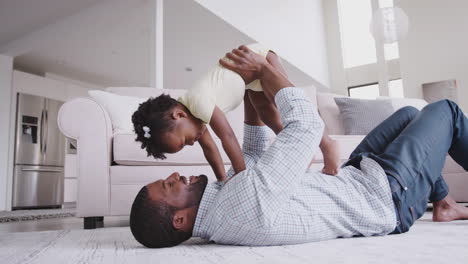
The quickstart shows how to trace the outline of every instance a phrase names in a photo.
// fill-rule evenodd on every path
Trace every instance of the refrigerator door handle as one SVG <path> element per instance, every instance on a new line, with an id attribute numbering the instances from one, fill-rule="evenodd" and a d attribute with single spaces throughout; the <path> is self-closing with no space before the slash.
<path id="1" fill-rule="evenodd" d="M 48 125 L 49 127 L 48 121 L 49 123 L 48 116 L 48 110 L 45 110 L 45 129 L 44 146 L 44 155 L 47 151 L 47 143 L 49 134 L 49 130 Z"/>
<path id="2" fill-rule="evenodd" d="M 39 141 L 40 145 L 40 150 L 41 154 L 44 154 L 44 136 L 45 130 L 44 132 L 45 122 L 45 110 L 42 110 L 41 114 L 40 127 L 40 137 Z"/>
<path id="3" fill-rule="evenodd" d="M 35 169 L 21 168 L 21 171 L 30 172 L 63 172 L 63 170 L 57 169 Z"/>

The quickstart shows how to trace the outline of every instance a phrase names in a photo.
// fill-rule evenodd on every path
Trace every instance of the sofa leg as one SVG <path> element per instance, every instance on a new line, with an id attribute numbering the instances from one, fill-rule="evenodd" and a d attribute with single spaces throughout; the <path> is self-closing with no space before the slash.
<path id="1" fill-rule="evenodd" d="M 84 220 L 84 229 L 95 229 L 99 227 L 103 227 L 103 225 L 104 217 L 100 216 L 102 217 L 85 217 Z"/>

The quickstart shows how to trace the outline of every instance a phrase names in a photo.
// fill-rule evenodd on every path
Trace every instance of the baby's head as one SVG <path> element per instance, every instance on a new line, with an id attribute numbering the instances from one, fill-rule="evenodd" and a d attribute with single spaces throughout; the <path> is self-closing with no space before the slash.
<path id="1" fill-rule="evenodd" d="M 179 151 L 186 145 L 193 145 L 205 131 L 206 127 L 202 121 L 194 117 L 187 108 L 168 95 L 163 94 L 155 98 L 151 98 L 140 105 L 137 111 L 133 114 L 132 119 L 134 130 L 137 135 L 136 141 L 141 142 L 141 148 L 146 149 L 148 156 L 152 155 L 156 159 L 166 159 L 165 153 L 175 153 Z"/>

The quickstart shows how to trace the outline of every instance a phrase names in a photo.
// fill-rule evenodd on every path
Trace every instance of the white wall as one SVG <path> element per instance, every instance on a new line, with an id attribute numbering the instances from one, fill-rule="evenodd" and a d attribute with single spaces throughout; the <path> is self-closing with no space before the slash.
<path id="1" fill-rule="evenodd" d="M 88 90 L 104 90 L 106 87 L 94 84 L 87 82 L 76 80 L 64 77 L 56 74 L 50 73 L 45 73 L 45 78 L 54 80 L 63 83 L 65 91 L 65 95 L 64 102 L 78 97 L 88 97 Z"/>
<path id="2" fill-rule="evenodd" d="M 165 0 L 164 6 L 164 87 L 171 89 L 189 89 L 199 77 L 211 68 L 218 63 L 219 58 L 223 57 L 225 53 L 242 44 L 251 43 L 255 41 L 214 14 L 199 4 L 192 0 Z M 286 60 L 282 60 L 289 77 L 293 83 L 299 86 L 314 84 L 314 80 L 305 73 L 301 71 Z M 190 67 L 192 71 L 186 71 L 185 67 Z M 279 53 L 280 56 L 284 55 Z"/>
<path id="3" fill-rule="evenodd" d="M 408 15 L 410 22 L 410 30 L 408 36 L 400 42 L 400 63 L 401 73 L 405 90 L 406 97 L 422 97 L 422 84 L 424 83 L 450 79 L 457 79 L 459 90 L 459 103 L 464 110 L 468 113 L 468 36 L 467 32 L 468 26 L 468 1 L 454 0 L 399 0 L 394 3 L 403 9 Z"/>
<path id="4" fill-rule="evenodd" d="M 332 93 L 345 94 L 347 95 L 347 82 L 346 73 L 344 67 L 343 58 L 343 54 L 341 46 L 341 37 L 340 30 L 338 9 L 337 0 L 324 0 L 323 5 L 324 17 L 326 33 L 328 62 L 330 81 L 330 90 Z"/>
<path id="5" fill-rule="evenodd" d="M 325 31 L 323 13 L 322 0 L 297 0 L 293 1 L 275 0 L 258 0 L 254 1 L 246 0 L 229 1 L 209 0 L 195 0 L 200 4 L 251 38 L 277 51 L 285 59 L 313 78 L 323 86 L 329 86 L 329 80 Z"/>
<path id="6" fill-rule="evenodd" d="M 42 96 L 64 102 L 77 97 L 88 97 L 87 91 L 93 89 L 103 89 L 103 87 L 91 84 L 89 84 L 65 78 L 52 74 L 46 74 L 47 77 L 40 76 L 15 70 L 13 73 L 13 89 L 14 93 L 24 93 L 33 95 Z"/>
<path id="7" fill-rule="evenodd" d="M 13 58 L 6 56 L 0 54 L 0 211 L 8 209 L 6 205 L 7 203 L 8 187 L 9 163 L 9 154 L 10 122 L 10 117 L 11 103 L 13 62 Z"/>

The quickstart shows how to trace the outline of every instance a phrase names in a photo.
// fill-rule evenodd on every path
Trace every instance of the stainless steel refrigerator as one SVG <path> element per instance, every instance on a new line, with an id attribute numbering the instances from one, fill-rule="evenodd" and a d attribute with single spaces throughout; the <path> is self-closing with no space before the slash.
<path id="1" fill-rule="evenodd" d="M 45 208 L 60 207 L 63 202 L 64 169 L 65 139 L 58 128 L 57 119 L 58 111 L 63 102 L 42 97 L 24 94 L 18 94 L 17 99 L 16 136 L 16 141 L 14 174 L 13 187 L 13 209 L 36 208 Z"/>

